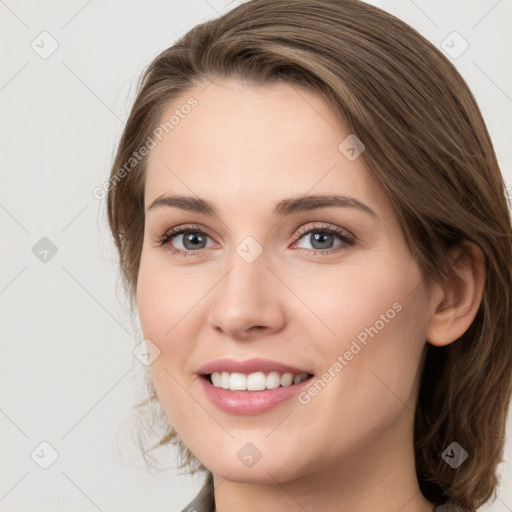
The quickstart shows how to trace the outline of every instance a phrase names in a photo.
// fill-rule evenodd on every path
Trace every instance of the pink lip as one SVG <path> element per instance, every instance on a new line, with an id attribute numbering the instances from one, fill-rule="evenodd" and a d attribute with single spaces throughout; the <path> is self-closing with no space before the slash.
<path id="1" fill-rule="evenodd" d="M 197 370 L 198 374 L 202 375 L 225 371 L 231 373 L 235 372 L 248 374 L 260 371 L 266 373 L 273 371 L 276 371 L 280 373 L 291 373 L 295 375 L 302 373 L 312 373 L 307 370 L 301 369 L 270 360 L 258 358 L 255 358 L 243 361 L 237 361 L 233 359 L 223 358 L 225 359 L 219 359 L 206 364 Z"/>
<path id="2" fill-rule="evenodd" d="M 295 375 L 309 372 L 295 367 L 264 359 L 254 359 L 243 361 L 238 361 L 230 359 L 220 359 L 202 366 L 197 372 L 200 376 L 199 380 L 207 397 L 218 408 L 224 412 L 246 416 L 251 415 L 261 414 L 294 397 L 302 390 L 311 384 L 311 377 L 300 383 L 268 390 L 258 391 L 233 391 L 214 387 L 206 376 L 214 372 L 226 371 L 231 373 L 236 372 L 248 374 L 260 371 L 267 373 L 271 371 L 276 371 L 280 373 L 291 373 Z"/>
<path id="3" fill-rule="evenodd" d="M 214 387 L 206 377 L 200 377 L 201 384 L 206 395 L 214 405 L 224 412 L 235 414 L 248 416 L 263 413 L 275 407 L 281 403 L 294 397 L 302 390 L 311 384 L 311 377 L 300 383 L 285 387 L 279 387 L 274 389 L 259 391 L 233 391 Z"/>

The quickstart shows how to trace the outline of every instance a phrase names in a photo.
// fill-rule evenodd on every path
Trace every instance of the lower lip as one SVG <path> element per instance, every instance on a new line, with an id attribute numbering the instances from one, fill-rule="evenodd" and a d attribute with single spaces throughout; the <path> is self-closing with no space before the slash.
<path id="1" fill-rule="evenodd" d="M 263 413 L 296 396 L 303 389 L 311 384 L 313 377 L 308 378 L 300 383 L 268 390 L 258 391 L 233 391 L 215 387 L 210 382 L 207 377 L 199 377 L 206 395 L 214 405 L 224 412 L 241 415 L 254 415 Z"/>

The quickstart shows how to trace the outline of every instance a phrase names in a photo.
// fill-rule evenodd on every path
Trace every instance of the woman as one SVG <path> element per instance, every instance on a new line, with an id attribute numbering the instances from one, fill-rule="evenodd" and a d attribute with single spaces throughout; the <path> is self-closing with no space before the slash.
<path id="1" fill-rule="evenodd" d="M 410 511 L 473 510 L 491 499 L 498 484 L 496 468 L 501 459 L 511 386 L 512 233 L 503 180 L 485 124 L 466 84 L 448 60 L 416 31 L 387 13 L 356 0 L 253 0 L 193 29 L 153 61 L 144 75 L 117 152 L 108 188 L 108 215 L 128 292 L 138 311 L 150 364 L 149 398 L 141 407 L 157 404 L 167 425 L 157 446 L 176 443 L 189 470 L 206 472 L 205 487 L 185 510 Z"/>

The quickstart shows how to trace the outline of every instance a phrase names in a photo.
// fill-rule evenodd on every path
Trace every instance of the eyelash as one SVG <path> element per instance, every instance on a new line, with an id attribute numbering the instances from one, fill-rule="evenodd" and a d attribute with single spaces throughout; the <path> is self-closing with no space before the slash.
<path id="1" fill-rule="evenodd" d="M 324 250 L 316 249 L 301 249 L 309 253 L 326 255 L 328 254 L 341 252 L 356 244 L 355 238 L 349 235 L 342 229 L 335 227 L 322 224 L 321 225 L 312 227 L 304 227 L 299 229 L 295 236 L 297 242 L 305 235 L 316 232 L 324 233 L 337 236 L 343 243 L 338 245 L 333 248 Z M 191 232 L 198 232 L 203 235 L 209 236 L 201 226 L 192 224 L 191 225 L 179 226 L 168 231 L 156 241 L 156 246 L 163 246 L 173 254 L 183 257 L 195 256 L 205 249 L 189 251 L 184 251 L 173 247 L 170 243 L 173 238 L 181 234 Z"/>

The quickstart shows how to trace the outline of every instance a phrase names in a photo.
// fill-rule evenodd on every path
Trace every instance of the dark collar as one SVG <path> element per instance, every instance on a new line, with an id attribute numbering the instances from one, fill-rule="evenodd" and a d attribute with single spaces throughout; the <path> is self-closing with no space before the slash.
<path id="1" fill-rule="evenodd" d="M 213 478 L 213 474 L 209 473 L 207 478 L 203 486 L 199 492 L 196 496 L 181 512 L 213 512 L 215 508 L 214 493 Z"/>

